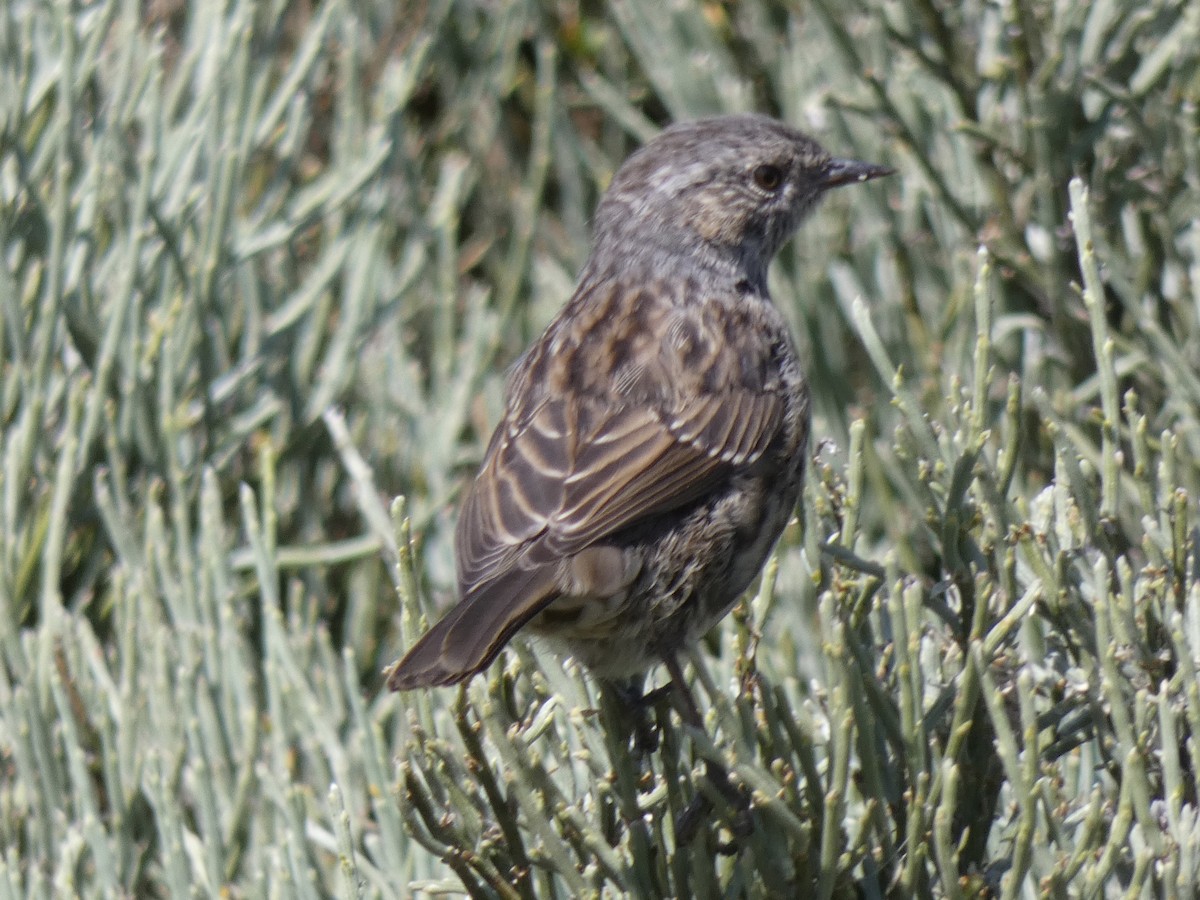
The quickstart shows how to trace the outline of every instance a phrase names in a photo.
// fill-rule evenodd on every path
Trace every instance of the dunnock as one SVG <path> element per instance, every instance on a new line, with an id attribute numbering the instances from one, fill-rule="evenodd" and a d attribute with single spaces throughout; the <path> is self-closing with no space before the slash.
<path id="1" fill-rule="evenodd" d="M 625 161 L 596 212 L 594 246 L 571 299 L 516 365 L 507 382 L 507 407 L 464 502 L 457 530 L 459 601 L 391 670 L 387 684 L 394 690 L 460 683 L 487 667 L 522 627 L 553 640 L 602 678 L 621 679 L 664 661 L 681 690 L 676 654 L 725 615 L 758 573 L 795 507 L 805 468 L 810 416 L 808 387 L 789 329 L 767 294 L 767 271 L 771 259 L 828 189 L 890 174 L 886 167 L 831 157 L 817 142 L 784 124 L 759 115 L 736 115 L 682 123 L 669 128 Z"/>

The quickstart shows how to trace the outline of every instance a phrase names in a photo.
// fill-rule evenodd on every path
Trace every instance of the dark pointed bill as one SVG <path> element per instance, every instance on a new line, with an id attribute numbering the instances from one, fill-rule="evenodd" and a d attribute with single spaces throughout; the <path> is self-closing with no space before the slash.
<path id="1" fill-rule="evenodd" d="M 825 168 L 821 182 L 822 187 L 826 189 L 851 184 L 858 183 L 893 174 L 896 170 L 890 167 L 846 159 L 835 158 L 829 160 Z"/>

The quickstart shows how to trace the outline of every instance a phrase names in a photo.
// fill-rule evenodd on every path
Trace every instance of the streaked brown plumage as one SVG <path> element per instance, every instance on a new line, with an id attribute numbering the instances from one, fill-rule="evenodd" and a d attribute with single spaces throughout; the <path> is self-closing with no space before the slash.
<path id="1" fill-rule="evenodd" d="M 456 538 L 460 602 L 393 667 L 387 682 L 393 690 L 459 683 L 487 667 L 515 633 L 523 627 L 552 639 L 601 677 L 621 678 L 668 660 L 724 616 L 759 571 L 797 503 L 806 459 L 809 424 L 809 393 L 786 322 L 767 296 L 768 263 L 826 189 L 889 174 L 887 168 L 833 158 L 808 137 L 770 118 L 747 114 L 674 125 L 631 157 L 621 168 L 598 209 L 593 250 L 572 298 L 516 366 L 508 381 L 506 410 L 463 505 Z"/>

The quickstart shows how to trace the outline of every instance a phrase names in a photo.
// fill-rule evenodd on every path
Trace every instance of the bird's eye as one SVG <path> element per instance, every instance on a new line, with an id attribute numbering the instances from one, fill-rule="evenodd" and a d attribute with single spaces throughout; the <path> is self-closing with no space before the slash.
<path id="1" fill-rule="evenodd" d="M 775 191 L 783 183 L 783 172 L 778 166 L 771 164 L 762 164 L 755 168 L 752 175 L 755 184 L 760 188 L 767 191 Z"/>

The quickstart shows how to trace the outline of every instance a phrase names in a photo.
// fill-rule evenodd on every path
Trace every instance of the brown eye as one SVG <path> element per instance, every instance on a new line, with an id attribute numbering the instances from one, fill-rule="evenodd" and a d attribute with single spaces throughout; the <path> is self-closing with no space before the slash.
<path id="1" fill-rule="evenodd" d="M 763 164 L 756 167 L 752 174 L 753 179 L 756 185 L 760 188 L 767 191 L 774 191 L 783 183 L 783 173 L 779 167 L 771 164 Z"/>

